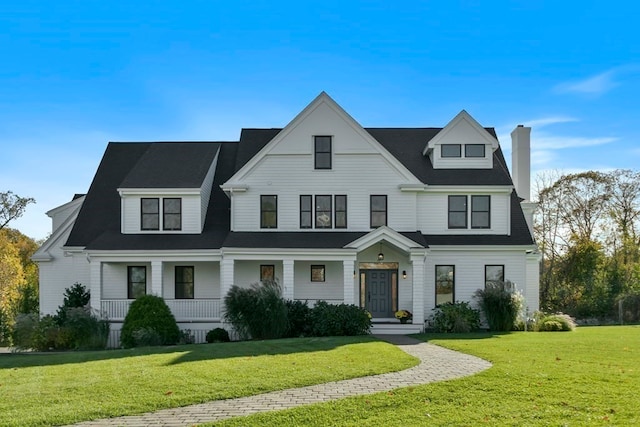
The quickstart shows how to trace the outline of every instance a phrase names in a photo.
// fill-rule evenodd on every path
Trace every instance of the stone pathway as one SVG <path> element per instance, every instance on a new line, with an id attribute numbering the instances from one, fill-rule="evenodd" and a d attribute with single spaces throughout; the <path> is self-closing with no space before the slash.
<path id="1" fill-rule="evenodd" d="M 377 337 L 396 345 L 407 353 L 421 359 L 421 364 L 403 371 L 345 380 L 233 399 L 214 401 L 206 403 L 177 408 L 167 409 L 145 414 L 84 422 L 75 426 L 125 426 L 129 427 L 156 426 L 189 426 L 263 412 L 281 410 L 303 405 L 324 402 L 346 397 L 374 393 L 404 387 L 458 378 L 471 375 L 491 367 L 491 363 L 478 358 L 419 341 L 410 337 L 389 335 Z"/>

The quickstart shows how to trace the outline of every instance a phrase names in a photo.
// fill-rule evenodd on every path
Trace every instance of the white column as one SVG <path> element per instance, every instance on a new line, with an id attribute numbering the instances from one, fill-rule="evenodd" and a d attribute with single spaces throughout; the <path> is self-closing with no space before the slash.
<path id="1" fill-rule="evenodd" d="M 93 259 L 90 263 L 90 305 L 92 309 L 97 311 L 97 312 L 101 313 L 102 283 L 102 262 Z"/>
<path id="2" fill-rule="evenodd" d="M 343 275 L 344 293 L 343 300 L 344 304 L 354 304 L 355 285 L 354 272 L 354 260 L 343 260 Z"/>
<path id="3" fill-rule="evenodd" d="M 283 298 L 290 300 L 294 299 L 294 259 L 283 259 L 283 281 L 282 286 Z"/>
<path id="4" fill-rule="evenodd" d="M 425 315 L 424 310 L 425 274 L 424 276 L 425 268 L 425 258 L 423 254 L 411 254 L 412 272 L 412 284 L 413 288 L 412 292 L 413 306 L 413 323 L 424 326 Z"/>
<path id="5" fill-rule="evenodd" d="M 151 294 L 162 297 L 163 295 L 162 272 L 162 261 L 151 261 Z"/>
<path id="6" fill-rule="evenodd" d="M 225 297 L 234 283 L 234 259 L 223 259 L 220 264 L 220 296 L 222 302 Z M 221 304 L 221 310 L 222 308 L 222 303 Z"/>

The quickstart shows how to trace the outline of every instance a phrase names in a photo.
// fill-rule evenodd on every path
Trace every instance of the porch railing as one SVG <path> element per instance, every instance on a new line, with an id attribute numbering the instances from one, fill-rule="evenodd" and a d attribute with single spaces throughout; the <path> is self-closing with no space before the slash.
<path id="1" fill-rule="evenodd" d="M 171 311 L 178 322 L 193 321 L 220 321 L 220 299 L 203 299 L 183 300 L 167 299 L 166 302 Z M 133 300 L 124 299 L 101 300 L 101 311 L 110 321 L 123 321 Z"/>

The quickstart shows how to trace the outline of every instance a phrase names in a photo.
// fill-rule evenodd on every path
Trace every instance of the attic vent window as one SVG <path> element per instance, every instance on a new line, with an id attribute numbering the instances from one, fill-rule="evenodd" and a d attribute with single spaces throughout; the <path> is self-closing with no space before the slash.
<path id="1" fill-rule="evenodd" d="M 332 145 L 332 136 L 314 136 L 314 169 L 331 169 L 332 167 L 331 157 Z"/>
<path id="2" fill-rule="evenodd" d="M 461 157 L 461 144 L 442 144 L 441 147 L 441 157 L 446 158 L 457 158 Z"/>

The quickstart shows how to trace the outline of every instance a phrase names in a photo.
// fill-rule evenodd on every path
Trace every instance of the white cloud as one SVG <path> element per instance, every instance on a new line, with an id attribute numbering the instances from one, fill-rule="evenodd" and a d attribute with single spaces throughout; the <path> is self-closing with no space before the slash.
<path id="1" fill-rule="evenodd" d="M 612 137 L 586 137 L 564 136 L 554 135 L 540 132 L 536 135 L 532 135 L 531 145 L 537 149 L 545 149 L 549 150 L 571 148 L 586 147 L 595 146 L 612 143 L 618 140 L 618 138 Z"/>
<path id="2" fill-rule="evenodd" d="M 555 87 L 555 91 L 562 93 L 575 93 L 587 95 L 601 95 L 620 85 L 621 84 L 614 80 L 616 69 L 612 70 L 609 70 L 591 77 L 581 80 L 570 82 L 561 83 Z"/>

